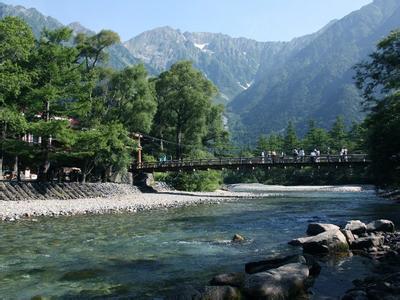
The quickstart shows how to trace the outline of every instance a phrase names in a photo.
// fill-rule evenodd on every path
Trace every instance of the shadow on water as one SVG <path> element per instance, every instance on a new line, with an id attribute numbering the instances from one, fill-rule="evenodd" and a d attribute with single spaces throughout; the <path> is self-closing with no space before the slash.
<path id="1" fill-rule="evenodd" d="M 168 264 L 160 262 L 161 261 L 156 260 L 148 259 L 126 260 L 118 258 L 111 258 L 107 261 L 109 262 L 108 267 L 109 268 L 117 270 L 125 269 L 136 270 L 141 270 L 149 272 L 161 269 L 162 268 L 167 268 Z"/>
<path id="2" fill-rule="evenodd" d="M 67 272 L 61 276 L 60 281 L 78 281 L 95 278 L 98 277 L 103 276 L 108 272 L 102 269 L 85 269 L 87 268 L 83 269 L 72 271 Z"/>

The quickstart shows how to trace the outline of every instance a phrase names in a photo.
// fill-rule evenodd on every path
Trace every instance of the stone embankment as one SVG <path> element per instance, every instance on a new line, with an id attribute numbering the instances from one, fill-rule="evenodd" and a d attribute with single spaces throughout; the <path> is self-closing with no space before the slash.
<path id="1" fill-rule="evenodd" d="M 28 182 L 0 182 L 0 201 L 13 201 L 36 200 L 50 200 L 54 199 L 61 200 L 77 199 L 82 198 L 110 197 L 120 195 L 126 195 L 140 192 L 138 188 L 132 185 L 127 184 L 101 183 L 50 183 Z"/>
<path id="2" fill-rule="evenodd" d="M 173 295 L 165 298 L 170 300 L 175 299 L 199 299 L 203 300 L 214 299 L 309 299 L 308 290 L 317 278 L 321 270 L 318 260 L 322 256 L 342 255 L 343 253 L 366 256 L 374 260 L 376 264 L 380 264 L 386 273 L 382 275 L 354 281 L 355 287 L 347 292 L 342 299 L 347 300 L 388 299 L 399 299 L 400 291 L 400 232 L 396 232 L 393 222 L 389 220 L 377 220 L 367 224 L 357 220 L 351 220 L 342 228 L 333 224 L 312 223 L 308 225 L 307 236 L 291 240 L 289 244 L 303 247 L 303 254 L 283 257 L 276 257 L 262 261 L 250 262 L 244 265 L 244 272 L 220 274 L 212 278 L 207 286 L 201 289 L 196 289 L 191 286 L 181 287 Z M 236 234 L 231 243 L 242 243 L 244 238 L 238 239 Z"/>

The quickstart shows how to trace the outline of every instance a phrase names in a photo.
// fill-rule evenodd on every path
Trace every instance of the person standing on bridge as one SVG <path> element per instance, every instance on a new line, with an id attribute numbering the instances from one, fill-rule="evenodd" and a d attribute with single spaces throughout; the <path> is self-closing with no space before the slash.
<path id="1" fill-rule="evenodd" d="M 347 154 L 348 154 L 348 150 L 347 150 L 346 146 L 343 146 L 340 152 L 340 161 L 344 162 L 348 161 Z"/>
<path id="2" fill-rule="evenodd" d="M 294 148 L 292 154 L 293 152 L 293 155 L 294 161 L 297 162 L 299 153 L 296 147 L 295 150 Z"/>
<path id="3" fill-rule="evenodd" d="M 302 163 L 304 160 L 305 156 L 305 152 L 303 148 L 301 148 L 299 152 L 300 160 Z"/>
<path id="4" fill-rule="evenodd" d="M 265 163 L 265 151 L 262 151 L 261 154 L 261 162 L 264 163 Z"/>
<path id="5" fill-rule="evenodd" d="M 273 150 L 271 154 L 272 158 L 272 162 L 275 163 L 276 161 L 276 159 L 277 155 L 275 150 Z"/>
<path id="6" fill-rule="evenodd" d="M 317 154 L 316 155 L 316 150 L 314 149 L 315 150 L 311 151 L 310 155 L 311 159 L 311 162 L 315 163 L 316 162 L 316 158 Z"/>
<path id="7" fill-rule="evenodd" d="M 316 162 L 320 162 L 320 150 L 316 149 L 314 150 L 316 154 Z"/>

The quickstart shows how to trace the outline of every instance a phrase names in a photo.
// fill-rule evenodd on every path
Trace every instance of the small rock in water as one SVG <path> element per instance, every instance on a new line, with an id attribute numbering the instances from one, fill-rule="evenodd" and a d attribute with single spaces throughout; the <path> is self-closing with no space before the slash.
<path id="1" fill-rule="evenodd" d="M 232 239 L 232 242 L 241 242 L 245 240 L 246 239 L 242 236 L 238 234 L 235 234 Z"/>

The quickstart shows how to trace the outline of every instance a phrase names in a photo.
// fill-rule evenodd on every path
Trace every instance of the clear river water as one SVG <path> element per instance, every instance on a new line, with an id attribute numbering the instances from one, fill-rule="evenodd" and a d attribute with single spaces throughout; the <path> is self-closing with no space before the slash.
<path id="1" fill-rule="evenodd" d="M 379 198 L 372 192 L 288 192 L 258 199 L 242 199 L 229 202 L 131 214 L 82 216 L 51 218 L 41 218 L 36 222 L 24 220 L 13 223 L 0 223 L 0 299 L 29 299 L 38 295 L 52 299 L 101 299 L 105 298 L 142 299 L 160 298 L 182 284 L 190 284 L 196 287 L 205 286 L 212 276 L 222 272 L 243 271 L 245 263 L 280 254 L 292 254 L 301 250 L 286 244 L 290 239 L 304 235 L 308 222 L 327 222 L 342 225 L 349 219 L 360 219 L 366 222 L 378 218 L 389 218 L 400 224 L 400 206 L 388 200 Z M 351 281 L 368 274 L 372 269 L 372 263 L 366 258 L 354 256 L 345 258 L 325 260 L 321 261 L 322 270 L 312 289 L 313 299 L 336 299 L 352 286 Z M 233 244 L 229 241 L 236 232 L 249 239 L 245 243 Z"/>

